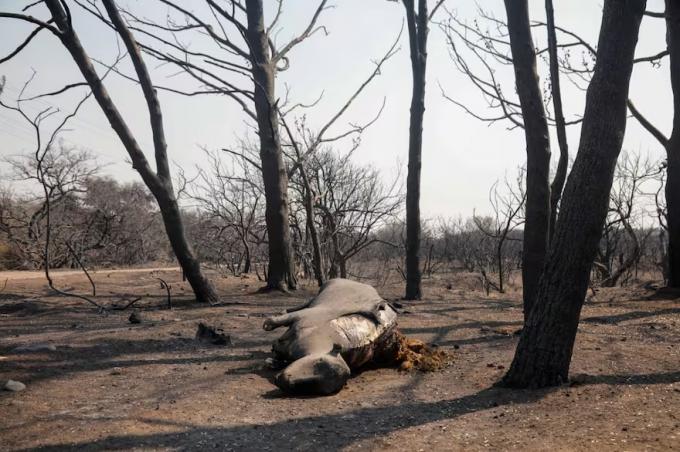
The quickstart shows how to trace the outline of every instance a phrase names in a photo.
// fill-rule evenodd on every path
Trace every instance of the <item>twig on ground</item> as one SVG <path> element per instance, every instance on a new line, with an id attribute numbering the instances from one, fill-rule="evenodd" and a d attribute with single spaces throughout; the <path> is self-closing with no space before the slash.
<path id="1" fill-rule="evenodd" d="M 142 299 L 141 297 L 137 297 L 129 301 L 125 306 L 121 307 L 116 306 L 111 308 L 113 310 L 118 310 L 120 311 L 125 310 L 132 306 L 133 304 Z"/>
<path id="2" fill-rule="evenodd" d="M 172 309 L 170 286 L 162 279 L 158 277 L 156 279 L 160 281 L 161 287 L 165 289 L 167 293 L 167 305 L 168 309 Z"/>

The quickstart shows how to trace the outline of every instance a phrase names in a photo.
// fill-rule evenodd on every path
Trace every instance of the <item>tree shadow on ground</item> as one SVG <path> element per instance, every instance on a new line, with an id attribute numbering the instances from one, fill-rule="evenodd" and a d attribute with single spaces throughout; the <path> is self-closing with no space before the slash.
<path id="1" fill-rule="evenodd" d="M 531 403 L 544 397 L 551 390 L 531 391 L 513 391 L 497 388 L 491 388 L 458 398 L 434 402 L 418 402 L 367 408 L 346 412 L 290 419 L 264 425 L 212 426 L 187 425 L 180 431 L 138 435 L 115 435 L 89 442 L 65 443 L 32 448 L 37 451 L 60 451 L 66 449 L 74 449 L 90 451 L 123 450 L 134 448 L 169 448 L 185 450 L 203 450 L 207 448 L 246 450 L 320 450 L 326 448 L 333 450 L 344 448 L 363 440 L 378 437 L 403 429 L 438 421 L 454 419 L 463 415 L 504 405 Z"/>
<path id="2" fill-rule="evenodd" d="M 641 319 L 644 318 L 665 315 L 676 314 L 680 314 L 680 308 L 669 308 L 665 309 L 650 311 L 632 311 L 620 314 L 605 316 L 593 316 L 582 319 L 583 322 L 588 323 L 611 324 L 617 324 L 624 321 Z"/>
<path id="3" fill-rule="evenodd" d="M 223 347 L 201 343 L 193 338 L 185 337 L 173 337 L 166 339 L 152 339 L 134 340 L 110 338 L 99 339 L 95 345 L 76 347 L 58 346 L 56 351 L 48 352 L 41 350 L 33 352 L 21 352 L 22 359 L 18 362 L 8 361 L 4 363 L 10 372 L 14 365 L 27 374 L 22 379 L 26 384 L 86 372 L 111 370 L 117 367 L 122 369 L 143 366 L 174 365 L 183 365 L 236 362 L 262 360 L 270 354 L 258 349 L 270 344 L 269 340 L 237 340 L 236 345 Z M 12 348 L 0 348 L 0 354 L 15 354 Z M 149 354 L 157 354 L 157 357 L 150 357 Z M 203 350 L 207 354 L 198 354 Z"/>
<path id="4" fill-rule="evenodd" d="M 613 385 L 639 385 L 662 384 L 670 384 L 680 382 L 680 371 L 675 371 L 671 372 L 667 372 L 644 374 L 623 374 L 601 375 L 580 374 L 573 377 L 572 381 L 572 385 L 604 384 Z"/>

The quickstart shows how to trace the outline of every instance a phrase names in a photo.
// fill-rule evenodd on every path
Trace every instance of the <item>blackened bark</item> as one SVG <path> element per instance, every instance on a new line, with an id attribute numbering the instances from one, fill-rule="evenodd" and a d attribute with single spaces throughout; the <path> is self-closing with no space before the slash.
<path id="1" fill-rule="evenodd" d="M 545 260 L 549 238 L 550 212 L 550 142 L 547 121 L 536 69 L 536 56 L 531 31 L 528 7 L 528 0 L 505 0 L 507 22 L 516 80 L 516 85 L 524 123 L 527 157 L 526 188 L 527 196 L 523 245 L 522 268 L 524 315 L 526 321 L 534 303 L 537 288 Z"/>
<path id="2" fill-rule="evenodd" d="M 268 254 L 269 259 L 266 289 L 284 290 L 296 288 L 292 255 L 288 198 L 288 175 L 284 165 L 279 130 L 279 120 L 275 94 L 275 63 L 272 59 L 263 17 L 263 0 L 246 0 L 248 28 L 247 26 L 247 37 L 251 58 L 252 74 L 254 82 L 254 99 L 260 143 L 260 155 L 266 202 L 265 216 L 268 236 Z"/>
<path id="3" fill-rule="evenodd" d="M 675 0 L 666 0 L 667 41 L 670 59 L 671 82 L 673 93 L 674 116 L 672 133 L 666 147 L 667 155 L 667 177 L 665 190 L 667 211 L 668 241 L 668 285 L 675 288 L 680 287 L 680 4 Z"/>
<path id="4" fill-rule="evenodd" d="M 568 166 L 568 144 L 566 134 L 566 124 L 563 111 L 561 94 L 560 75 L 557 51 L 557 40 L 555 27 L 553 1 L 551 0 L 546 0 L 545 4 L 546 12 L 546 20 L 548 40 L 549 62 L 551 86 L 551 91 L 553 103 L 556 129 L 560 154 L 558 164 L 554 178 L 550 188 L 550 217 L 549 242 L 552 241 L 556 223 L 559 203 L 566 178 Z"/>
<path id="5" fill-rule="evenodd" d="M 313 192 L 303 163 L 299 168 L 304 190 L 304 205 L 306 213 L 306 219 L 307 227 L 312 243 L 312 261 L 313 271 L 319 287 L 323 286 L 325 280 L 322 267 L 321 258 L 321 249 L 319 237 L 315 222 Z"/>
<path id="6" fill-rule="evenodd" d="M 587 92 L 586 104 L 578 153 L 564 191 L 561 212 L 557 221 L 555 236 L 537 293 L 538 300 L 525 324 L 511 367 L 501 383 L 511 387 L 543 387 L 556 385 L 566 382 L 581 310 L 588 286 L 590 273 L 605 221 L 616 162 L 622 146 L 626 123 L 626 103 L 640 23 L 646 6 L 646 0 L 605 0 L 594 75 Z"/>
<path id="7" fill-rule="evenodd" d="M 213 302 L 217 300 L 217 296 L 211 284 L 203 274 L 199 262 L 186 238 L 180 210 L 176 201 L 169 168 L 161 109 L 147 70 L 138 47 L 132 35 L 123 21 L 113 0 L 104 0 L 104 5 L 116 30 L 124 41 L 143 90 L 149 112 L 154 144 L 157 172 L 152 170 L 141 148 L 125 122 L 98 75 L 71 24 L 69 18 L 58 0 L 47 0 L 45 3 L 61 33 L 60 39 L 71 55 L 91 89 L 95 98 L 110 124 L 121 140 L 133 163 L 133 167 L 140 175 L 159 205 L 169 240 L 183 272 L 190 284 L 198 301 L 205 302 Z"/>
<path id="8" fill-rule="evenodd" d="M 406 279 L 405 300 L 419 300 L 422 295 L 421 282 L 420 255 L 421 228 L 420 217 L 420 184 L 422 155 L 423 117 L 424 119 L 427 49 L 428 19 L 427 0 L 418 0 L 418 12 L 415 11 L 414 0 L 403 0 L 406 11 L 406 19 L 408 28 L 412 71 L 412 97 L 410 110 L 409 149 L 406 202 L 406 257 L 405 261 Z"/>

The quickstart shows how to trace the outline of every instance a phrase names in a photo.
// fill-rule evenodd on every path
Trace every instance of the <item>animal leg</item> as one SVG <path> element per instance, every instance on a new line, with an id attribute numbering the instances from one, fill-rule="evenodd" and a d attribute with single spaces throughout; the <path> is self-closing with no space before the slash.
<path id="1" fill-rule="evenodd" d="M 299 313 L 289 313 L 276 316 L 270 317 L 266 319 L 263 325 L 263 330 L 270 331 L 282 326 L 289 326 L 299 319 L 300 317 Z"/>
<path id="2" fill-rule="evenodd" d="M 314 299 L 312 298 L 301 305 L 291 308 L 290 308 L 285 311 L 288 313 L 299 311 L 307 308 L 310 306 Z"/>

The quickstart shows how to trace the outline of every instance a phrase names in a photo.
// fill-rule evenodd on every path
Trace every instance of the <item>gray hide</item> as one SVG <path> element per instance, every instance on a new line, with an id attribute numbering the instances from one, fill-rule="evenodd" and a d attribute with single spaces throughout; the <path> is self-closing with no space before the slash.
<path id="1" fill-rule="evenodd" d="M 396 312 L 382 299 L 374 288 L 368 285 L 344 279 L 332 279 L 322 286 L 319 294 L 307 303 L 284 314 L 266 319 L 263 328 L 268 331 L 285 325 L 289 329 L 272 345 L 276 359 L 290 364 L 276 377 L 275 384 L 286 392 L 308 394 L 330 394 L 339 391 L 348 379 L 351 371 L 371 362 L 377 363 L 388 362 L 395 351 L 393 337 L 396 325 Z"/>

